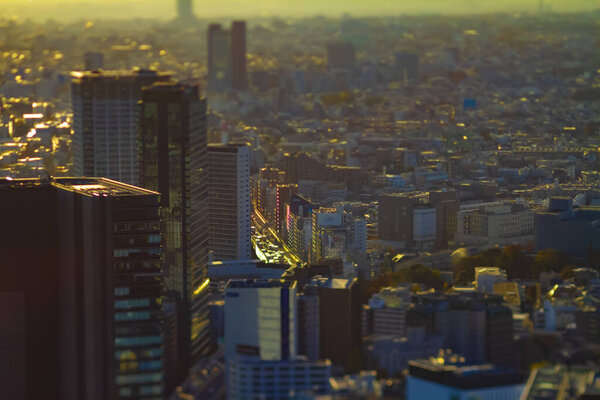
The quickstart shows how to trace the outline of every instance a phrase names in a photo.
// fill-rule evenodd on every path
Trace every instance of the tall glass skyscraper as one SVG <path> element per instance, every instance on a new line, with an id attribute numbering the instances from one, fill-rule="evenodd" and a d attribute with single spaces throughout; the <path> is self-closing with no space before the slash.
<path id="1" fill-rule="evenodd" d="M 168 384 L 176 382 L 186 375 L 190 362 L 207 354 L 209 338 L 208 281 L 206 270 L 208 247 L 207 208 L 207 171 L 206 101 L 199 96 L 198 87 L 171 82 L 154 84 L 143 89 L 139 141 L 139 159 L 140 183 L 143 187 L 160 192 L 161 220 L 163 232 L 163 263 L 165 274 L 165 293 L 167 302 L 173 302 L 172 307 L 166 309 L 166 318 L 175 319 L 174 332 L 167 334 L 168 363 L 173 364 L 168 371 L 174 373 Z"/>

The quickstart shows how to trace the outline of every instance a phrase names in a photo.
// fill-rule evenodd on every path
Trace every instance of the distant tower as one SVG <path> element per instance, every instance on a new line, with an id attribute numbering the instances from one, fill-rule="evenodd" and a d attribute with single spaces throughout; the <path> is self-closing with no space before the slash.
<path id="1" fill-rule="evenodd" d="M 208 52 L 207 56 L 209 73 L 209 84 L 213 89 L 222 90 L 229 89 L 242 90 L 246 90 L 248 86 L 246 52 L 246 25 L 245 21 L 234 21 L 231 30 L 225 30 L 218 24 L 211 24 L 208 29 L 207 42 L 207 48 Z"/>
<path id="2" fill-rule="evenodd" d="M 193 0 L 177 0 L 177 11 L 179 20 L 188 22 L 194 19 L 193 8 Z"/>
<path id="3" fill-rule="evenodd" d="M 234 21 L 232 25 L 231 36 L 231 45 L 232 67 L 233 76 L 232 77 L 232 88 L 238 90 L 246 90 L 248 86 L 246 58 L 246 21 Z"/>

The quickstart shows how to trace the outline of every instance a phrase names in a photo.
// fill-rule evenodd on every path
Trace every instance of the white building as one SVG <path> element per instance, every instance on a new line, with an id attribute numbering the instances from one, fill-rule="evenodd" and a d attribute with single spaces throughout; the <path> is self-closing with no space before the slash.
<path id="1" fill-rule="evenodd" d="M 409 287 L 400 287 L 390 288 L 383 288 L 380 292 L 373 295 L 369 301 L 368 306 L 363 306 L 363 335 L 375 334 L 376 335 L 391 335 L 404 336 L 406 333 L 406 312 L 411 303 L 411 292 Z"/>
<path id="2" fill-rule="evenodd" d="M 470 245 L 492 246 L 497 245 L 503 246 L 510 244 L 527 244 L 534 241 L 534 213 L 526 204 L 518 203 L 506 203 L 498 205 L 482 205 L 476 209 L 462 207 L 457 216 L 457 229 L 455 242 Z"/>
<path id="3" fill-rule="evenodd" d="M 331 363 L 327 361 L 308 362 L 305 357 L 297 357 L 296 294 L 295 283 L 289 284 L 279 280 L 231 280 L 225 291 L 225 353 L 227 368 L 227 399 L 240 400 L 260 398 L 277 399 L 289 399 L 300 393 L 308 392 L 323 395 L 329 394 L 330 389 Z"/>
<path id="4" fill-rule="evenodd" d="M 251 245 L 251 233 L 250 174 L 250 151 L 248 146 L 244 144 L 210 144 L 208 148 L 209 233 L 209 248 L 215 261 L 222 261 L 238 259 L 250 259 L 252 254 Z"/>

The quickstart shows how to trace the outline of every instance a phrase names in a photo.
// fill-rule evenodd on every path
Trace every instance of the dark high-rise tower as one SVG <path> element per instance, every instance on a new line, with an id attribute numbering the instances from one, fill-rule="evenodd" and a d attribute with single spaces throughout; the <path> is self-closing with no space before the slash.
<path id="1" fill-rule="evenodd" d="M 246 90 L 248 86 L 247 76 L 246 43 L 246 21 L 234 21 L 232 25 L 231 36 L 232 38 L 231 43 L 232 65 L 232 88 L 238 90 Z"/>
<path id="2" fill-rule="evenodd" d="M 0 179 L 0 210 L 12 210 L 2 214 L 3 229 L 10 234 L 4 235 L 0 243 L 2 258 L 0 289 L 0 398 L 17 400 L 42 398 L 68 400 L 91 399 L 139 399 L 158 400 L 164 398 L 163 371 L 163 344 L 161 314 L 161 236 L 159 218 L 158 193 L 105 179 L 91 178 L 58 178 L 53 180 L 23 179 L 16 180 Z"/>
<path id="3" fill-rule="evenodd" d="M 176 305 L 174 314 L 176 330 L 171 342 L 165 343 L 171 364 L 168 372 L 168 386 L 179 382 L 187 373 L 191 354 L 195 359 L 208 352 L 208 306 L 206 297 L 208 293 L 206 268 L 208 249 L 206 165 L 207 161 L 206 102 L 199 97 L 198 87 L 170 82 L 165 84 L 161 82 L 143 89 L 142 98 L 139 145 L 139 166 L 141 186 L 160 192 L 161 219 L 163 234 L 163 259 L 165 275 L 165 291 L 168 301 L 174 301 Z"/>
<path id="4" fill-rule="evenodd" d="M 234 21 L 231 30 L 225 30 L 218 24 L 211 24 L 208 29 L 207 40 L 209 80 L 210 88 L 218 90 L 223 90 L 231 88 L 237 90 L 246 90 L 248 86 L 246 54 L 246 25 L 245 21 Z"/>

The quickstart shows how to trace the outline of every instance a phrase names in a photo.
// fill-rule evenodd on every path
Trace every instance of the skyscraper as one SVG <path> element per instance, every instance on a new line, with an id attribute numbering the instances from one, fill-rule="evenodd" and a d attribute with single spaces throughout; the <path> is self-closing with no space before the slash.
<path id="1" fill-rule="evenodd" d="M 91 178 L 59 178 L 51 180 L 28 179 L 0 180 L 0 209 L 14 211 L 3 215 L 3 227 L 8 233 L 0 243 L 3 264 L 0 283 L 0 367 L 2 371 L 0 398 L 21 399 L 58 398 L 67 400 L 90 399 L 162 399 L 164 395 L 161 308 L 162 275 L 160 267 L 161 245 L 158 200 L 158 193 L 105 179 Z"/>
<path id="2" fill-rule="evenodd" d="M 73 174 L 77 176 L 100 176 L 135 185 L 138 179 L 137 149 L 138 111 L 138 103 L 141 97 L 141 88 L 158 81 L 166 81 L 170 79 L 170 74 L 146 70 L 134 70 L 132 71 L 96 71 L 74 72 L 72 84 L 73 126 L 75 133 L 73 139 Z"/>
<path id="3" fill-rule="evenodd" d="M 189 86 L 172 82 L 160 82 L 143 89 L 140 118 L 139 157 L 140 186 L 160 192 L 161 220 L 163 235 L 163 258 L 165 277 L 165 291 L 169 300 L 179 305 L 178 312 L 174 312 L 177 317 L 176 364 L 169 372 L 179 371 L 174 381 L 181 381 L 186 373 L 191 351 L 200 356 L 208 351 L 208 306 L 207 301 L 206 270 L 208 247 L 206 188 L 206 101 L 200 98 L 197 86 Z M 194 349 L 190 348 L 192 333 L 191 318 L 196 321 L 194 326 L 203 325 L 202 329 L 194 331 Z M 193 240 L 197 241 L 197 246 L 192 246 Z"/>
<path id="4" fill-rule="evenodd" d="M 231 30 L 224 30 L 220 24 L 211 24 L 208 29 L 207 42 L 208 56 L 209 84 L 211 88 L 218 90 L 223 90 L 231 88 L 237 90 L 246 90 L 248 87 L 247 68 L 246 51 L 246 21 L 233 21 Z"/>
<path id="5" fill-rule="evenodd" d="M 183 22 L 189 22 L 194 19 L 193 6 L 193 0 L 177 0 L 177 11 L 178 19 Z"/>
<path id="6" fill-rule="evenodd" d="M 207 42 L 207 46 L 208 52 L 207 56 L 208 64 L 209 86 L 213 89 L 223 90 L 227 89 L 231 86 L 232 78 L 232 64 L 231 41 L 231 35 L 229 31 L 223 30 L 220 24 L 211 24 L 208 29 Z"/>
<path id="7" fill-rule="evenodd" d="M 248 87 L 246 50 L 246 21 L 235 21 L 232 23 L 231 38 L 232 72 L 232 88 L 238 90 L 246 90 Z"/>
<path id="8" fill-rule="evenodd" d="M 208 210 L 209 226 L 209 247 L 215 261 L 222 261 L 240 259 L 250 259 L 252 254 L 250 236 L 250 216 L 251 212 L 249 183 L 250 175 L 249 159 L 250 155 L 248 146 L 244 144 L 225 144 L 216 145 L 210 144 L 208 148 L 208 178 L 209 206 Z"/>

